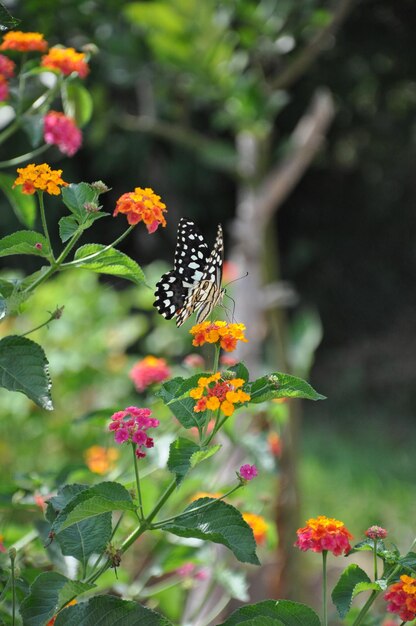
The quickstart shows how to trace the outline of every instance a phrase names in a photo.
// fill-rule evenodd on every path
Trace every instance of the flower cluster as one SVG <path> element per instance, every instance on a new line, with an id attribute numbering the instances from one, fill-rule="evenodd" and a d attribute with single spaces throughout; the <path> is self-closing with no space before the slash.
<path id="1" fill-rule="evenodd" d="M 126 214 L 129 225 L 135 225 L 141 221 L 146 225 L 147 229 L 150 234 L 154 233 L 157 229 L 159 225 L 166 226 L 166 221 L 163 214 L 166 210 L 166 205 L 162 202 L 160 197 L 150 188 L 144 188 L 136 187 L 134 192 L 128 192 L 122 195 L 117 201 L 115 210 L 112 216 L 116 216 L 119 213 Z"/>
<path id="2" fill-rule="evenodd" d="M 374 525 L 367 529 L 365 533 L 366 536 L 374 540 L 379 539 L 385 539 L 387 536 L 387 530 L 379 526 L 375 525 Z"/>
<path id="3" fill-rule="evenodd" d="M 182 565 L 175 570 L 175 573 L 182 578 L 193 578 L 197 580 L 206 580 L 209 575 L 206 569 L 202 569 L 198 570 L 196 565 L 191 562 L 187 562 Z"/>
<path id="4" fill-rule="evenodd" d="M 19 175 L 14 182 L 13 186 L 22 185 L 22 192 L 26 194 L 34 194 L 36 190 L 45 191 L 52 195 L 60 195 L 60 186 L 66 186 L 69 184 L 61 178 L 62 170 L 53 170 L 45 163 L 40 165 L 30 164 L 23 168 L 18 168 L 17 171 Z"/>
<path id="5" fill-rule="evenodd" d="M 240 467 L 239 471 L 239 475 L 243 480 L 248 481 L 252 480 L 254 478 L 258 475 L 258 471 L 256 466 L 254 465 L 245 464 Z"/>
<path id="6" fill-rule="evenodd" d="M 143 458 L 147 455 L 142 448 L 150 448 L 154 446 L 154 440 L 148 436 L 146 431 L 150 428 L 155 428 L 159 426 L 159 420 L 151 417 L 151 410 L 147 408 L 139 408 L 131 406 L 124 410 L 114 413 L 111 417 L 112 421 L 109 426 L 109 430 L 114 432 L 114 438 L 116 443 L 131 442 L 136 445 L 136 449 L 135 453 L 138 458 Z"/>
<path id="7" fill-rule="evenodd" d="M 9 93 L 8 79 L 14 76 L 15 63 L 4 55 L 0 54 L 0 102 L 8 99 Z"/>
<path id="8" fill-rule="evenodd" d="M 95 445 L 86 450 L 85 455 L 84 455 L 87 467 L 93 472 L 99 474 L 104 474 L 113 469 L 119 456 L 119 451 L 114 448 L 105 448 L 101 446 Z"/>
<path id="9" fill-rule="evenodd" d="M 130 372 L 130 377 L 133 381 L 137 391 L 142 392 L 152 384 L 161 382 L 167 379 L 170 375 L 170 370 L 165 359 L 156 357 L 151 355 L 149 355 L 134 365 Z"/>
<path id="10" fill-rule="evenodd" d="M 195 346 L 201 346 L 207 343 L 220 343 L 221 348 L 228 352 L 235 350 L 237 345 L 237 341 L 248 342 L 244 335 L 245 324 L 229 323 L 222 321 L 216 321 L 214 322 L 206 321 L 199 324 L 194 325 L 189 332 L 194 336 L 192 343 Z"/>
<path id="11" fill-rule="evenodd" d="M 219 371 L 210 377 L 201 377 L 198 381 L 198 387 L 190 390 L 190 397 L 197 400 L 193 410 L 196 412 L 202 412 L 208 410 L 214 411 L 220 409 L 225 416 L 230 416 L 234 413 L 235 405 L 244 403 L 250 401 L 250 395 L 241 389 L 245 381 L 242 379 L 236 378 L 228 380 L 222 380 Z"/>
<path id="12" fill-rule="evenodd" d="M 191 502 L 203 498 L 211 498 L 215 499 L 219 498 L 223 495 L 219 492 L 206 492 L 200 491 L 202 492 L 198 492 L 191 498 Z"/>
<path id="13" fill-rule="evenodd" d="M 84 78 L 88 75 L 89 71 L 85 53 L 77 52 L 74 48 L 56 47 L 52 47 L 46 55 L 41 58 L 41 65 L 47 69 L 56 70 L 67 76 L 75 72 L 79 75 L 80 78 Z"/>
<path id="14" fill-rule="evenodd" d="M 57 145 L 61 152 L 69 156 L 73 156 L 78 150 L 82 143 L 82 132 L 76 125 L 73 119 L 60 112 L 51 111 L 44 117 L 44 139 L 46 144 Z"/>
<path id="15" fill-rule="evenodd" d="M 416 579 L 407 575 L 402 575 L 399 582 L 392 585 L 383 597 L 388 601 L 387 611 L 397 614 L 404 622 L 415 620 L 416 616 Z"/>
<path id="16" fill-rule="evenodd" d="M 257 544 L 260 545 L 264 543 L 267 537 L 268 524 L 262 516 L 255 514 L 246 512 L 242 514 L 244 520 L 251 528 L 253 530 L 254 538 Z"/>
<path id="17" fill-rule="evenodd" d="M 0 46 L 0 50 L 10 50 L 22 52 L 30 52 L 34 51 L 43 52 L 47 51 L 48 43 L 44 39 L 43 34 L 36 32 L 9 31 L 4 35 L 2 44 Z"/>
<path id="18" fill-rule="evenodd" d="M 294 545 L 304 551 L 311 550 L 315 552 L 331 551 L 336 556 L 343 554 L 347 554 L 351 549 L 349 541 L 352 537 L 343 522 L 324 516 L 319 516 L 316 518 L 311 518 L 306 522 L 306 526 L 297 530 L 298 539 Z"/>

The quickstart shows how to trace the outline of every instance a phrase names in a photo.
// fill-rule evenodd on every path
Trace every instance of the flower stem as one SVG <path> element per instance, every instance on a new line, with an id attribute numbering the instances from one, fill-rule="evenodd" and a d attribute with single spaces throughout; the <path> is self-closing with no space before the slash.
<path id="1" fill-rule="evenodd" d="M 15 570 L 15 566 L 16 550 L 12 548 L 9 552 L 9 554 L 11 565 L 11 576 L 12 598 L 12 626 L 15 626 L 15 620 L 16 598 L 16 591 Z"/>
<path id="2" fill-rule="evenodd" d="M 81 264 L 86 261 L 89 261 L 99 256 L 119 244 L 132 230 L 135 226 L 129 226 L 129 228 L 119 237 L 113 242 L 104 247 L 103 249 L 85 257 L 78 259 L 72 261 L 61 265 L 62 269 L 65 269 L 69 267 Z"/>
<path id="3" fill-rule="evenodd" d="M 18 165 L 41 154 L 47 150 L 50 146 L 47 144 L 43 144 L 43 145 L 29 152 L 19 156 L 0 162 L 0 169 L 2 169 L 13 166 Z"/>
<path id="4" fill-rule="evenodd" d="M 215 349 L 213 367 L 213 374 L 215 374 L 218 370 L 219 359 L 220 353 L 221 348 L 219 343 L 215 345 Z"/>
<path id="5" fill-rule="evenodd" d="M 377 558 L 377 539 L 374 539 L 373 542 L 373 552 L 374 572 L 374 580 L 375 582 L 378 578 Z"/>
<path id="6" fill-rule="evenodd" d="M 51 313 L 49 318 L 44 322 L 32 329 L 20 335 L 23 337 L 36 331 L 43 327 L 48 325 L 52 320 L 59 319 L 61 316 L 63 307 L 57 307 L 57 309 L 52 313 Z"/>
<path id="7" fill-rule="evenodd" d="M 362 621 L 365 616 L 376 598 L 380 593 L 380 591 L 372 591 L 368 599 L 362 608 L 359 614 L 353 623 L 352 626 L 360 626 L 358 625 L 362 623 Z"/>
<path id="8" fill-rule="evenodd" d="M 53 252 L 50 238 L 46 218 L 44 202 L 43 191 L 39 190 L 37 193 L 38 197 L 42 224 L 44 233 L 47 240 L 50 251 L 51 258 L 53 263 L 55 263 L 55 260 Z"/>
<path id="9" fill-rule="evenodd" d="M 138 459 L 136 455 L 136 445 L 131 441 L 134 463 L 134 467 L 136 480 L 137 494 L 138 499 L 139 519 L 141 523 L 144 519 L 144 515 L 142 497 L 140 483 L 139 471 L 138 464 Z"/>
<path id="10" fill-rule="evenodd" d="M 327 609 L 327 555 L 328 551 L 324 549 L 322 553 L 323 575 L 323 626 L 328 626 Z"/>

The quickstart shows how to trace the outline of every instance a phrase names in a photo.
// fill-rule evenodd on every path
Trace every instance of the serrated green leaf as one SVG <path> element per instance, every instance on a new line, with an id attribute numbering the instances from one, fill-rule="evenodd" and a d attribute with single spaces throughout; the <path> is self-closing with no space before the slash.
<path id="1" fill-rule="evenodd" d="M 78 219 L 72 215 L 63 217 L 59 220 L 59 235 L 62 242 L 64 243 L 70 239 L 75 233 L 79 227 Z"/>
<path id="2" fill-rule="evenodd" d="M 62 200 L 65 205 L 77 218 L 81 223 L 87 214 L 84 206 L 87 203 L 97 203 L 98 199 L 98 195 L 95 189 L 85 182 L 82 182 L 78 184 L 71 184 L 62 188 Z"/>
<path id="3" fill-rule="evenodd" d="M 123 253 L 116 249 L 107 249 L 106 246 L 99 244 L 86 244 L 77 250 L 73 259 L 79 262 L 78 267 L 92 271 L 121 277 L 138 285 L 142 284 L 145 280 L 144 273 L 138 264 L 132 259 Z M 85 258 L 96 254 L 98 254 L 91 259 Z"/>
<path id="4" fill-rule="evenodd" d="M 250 403 L 258 403 L 277 398 L 300 398 L 312 400 L 322 400 L 326 397 L 315 391 L 310 384 L 298 377 L 276 371 L 275 373 L 261 377 L 252 383 L 250 391 L 251 397 Z"/>
<path id="5" fill-rule="evenodd" d="M 409 571 L 413 574 L 416 573 L 416 553 L 412 552 L 410 552 L 403 556 L 402 558 L 398 559 L 398 563 L 404 568 Z"/>
<path id="6" fill-rule="evenodd" d="M 208 447 L 210 448 L 203 448 L 197 451 L 192 455 L 190 460 L 191 468 L 208 459 L 218 452 L 222 446 L 218 444 Z"/>
<path id="7" fill-rule="evenodd" d="M 169 456 L 167 466 L 170 472 L 174 474 L 177 486 L 179 486 L 182 481 L 191 467 L 191 458 L 195 452 L 199 451 L 200 448 L 198 444 L 193 441 L 180 437 L 171 443 L 169 450 Z"/>
<path id="8" fill-rule="evenodd" d="M 284 626 L 321 626 L 318 615 L 310 608 L 303 604 L 287 600 L 267 600 L 255 604 L 243 606 L 232 613 L 228 619 L 217 626 L 237 626 L 241 624 L 250 624 L 251 620 L 262 618 L 276 620 Z"/>
<path id="9" fill-rule="evenodd" d="M 65 114 L 74 119 L 78 127 L 81 128 L 87 124 L 91 118 L 93 110 L 93 102 L 89 91 L 82 85 L 78 82 L 73 82 L 66 85 L 66 97 L 64 100 L 64 110 Z"/>
<path id="10" fill-rule="evenodd" d="M 233 372 L 235 373 L 235 377 L 243 379 L 246 383 L 249 379 L 249 373 L 247 368 L 243 362 L 239 362 L 241 363 L 238 363 L 234 366 L 228 368 L 228 371 Z"/>
<path id="11" fill-rule="evenodd" d="M 164 402 L 182 425 L 183 427 L 187 429 L 198 426 L 199 422 L 198 420 L 204 419 L 203 415 L 194 412 L 195 401 L 188 396 L 183 397 L 179 400 L 175 399 L 179 395 L 179 391 L 184 383 L 184 379 L 179 377 L 178 377 L 163 384 L 161 388 L 157 394 Z"/>
<path id="12" fill-rule="evenodd" d="M 0 239 L 0 257 L 18 254 L 36 255 L 37 256 L 48 257 L 50 253 L 50 249 L 47 239 L 42 234 L 26 230 L 21 230 Z M 41 243 L 41 249 L 35 246 Z"/>
<path id="13" fill-rule="evenodd" d="M 2 3 L 0 3 L 0 31 L 6 31 L 14 28 L 22 21 L 13 17 Z"/>
<path id="14" fill-rule="evenodd" d="M 351 603 L 354 596 L 354 591 L 356 586 L 361 583 L 371 583 L 371 581 L 367 574 L 356 564 L 351 564 L 344 570 L 331 595 L 333 602 L 337 609 L 338 613 L 341 618 L 345 617 L 351 607 Z"/>
<path id="15" fill-rule="evenodd" d="M 15 177 L 0 172 L 0 187 L 3 191 L 8 199 L 17 217 L 22 224 L 28 228 L 32 228 L 36 220 L 37 208 L 35 197 L 33 195 L 23 194 L 20 186 L 13 188 Z"/>
<path id="16" fill-rule="evenodd" d="M 382 585 L 377 581 L 375 582 L 362 582 L 357 584 L 354 588 L 352 597 L 354 598 L 355 597 L 360 593 L 367 591 L 382 591 L 386 589 L 386 585 Z"/>
<path id="17" fill-rule="evenodd" d="M 17 391 L 23 393 L 41 407 L 48 410 L 53 410 L 52 399 L 50 393 L 51 384 L 48 369 L 48 362 L 42 347 L 25 337 L 15 336 L 9 336 L 0 340 L 0 386 L 12 391 Z"/>
<path id="18" fill-rule="evenodd" d="M 112 518 L 111 511 L 90 519 L 84 520 L 60 532 L 55 538 L 60 545 L 63 555 L 72 556 L 85 565 L 88 559 L 92 554 L 101 552 L 111 538 L 112 526 L 111 522 Z M 75 497 L 83 491 L 88 490 L 88 485 L 67 485 L 58 490 L 58 494 L 49 500 L 47 510 L 47 519 L 51 522 L 53 522 L 65 506 Z"/>
<path id="19" fill-rule="evenodd" d="M 231 505 L 222 501 L 209 498 L 201 498 L 191 503 L 177 519 L 160 527 L 162 529 L 182 537 L 195 538 L 222 544 L 229 548 L 239 561 L 260 565 L 256 553 L 256 545 L 252 530 L 244 520 L 240 512 Z"/>
<path id="20" fill-rule="evenodd" d="M 96 596 L 87 601 L 64 609 L 58 616 L 54 626 L 98 626 L 113 626 L 118 623 L 121 626 L 173 626 L 171 622 L 160 614 L 133 601 L 127 601 L 117 597 L 107 595 L 105 596 Z"/>
<path id="21" fill-rule="evenodd" d="M 51 530 L 57 534 L 77 523 L 90 518 L 94 518 L 105 513 L 113 511 L 134 511 L 135 507 L 130 494 L 121 484 L 112 482 L 103 482 L 81 492 L 69 501 L 53 522 Z"/>
<path id="22" fill-rule="evenodd" d="M 93 588 L 94 585 L 71 580 L 56 572 L 46 572 L 39 575 L 30 587 L 30 593 L 23 601 L 20 608 L 20 612 L 25 626 L 43 626 L 68 602 L 73 598 Z"/>

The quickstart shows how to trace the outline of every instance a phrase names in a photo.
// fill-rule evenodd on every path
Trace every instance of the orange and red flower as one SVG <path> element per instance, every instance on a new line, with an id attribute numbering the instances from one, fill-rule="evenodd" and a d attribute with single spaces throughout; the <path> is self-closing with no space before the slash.
<path id="1" fill-rule="evenodd" d="M 166 205 L 162 202 L 160 197 L 150 188 L 144 188 L 136 187 L 134 191 L 123 194 L 117 201 L 115 210 L 112 216 L 116 216 L 119 213 L 126 214 L 129 225 L 135 225 L 141 221 L 146 225 L 147 229 L 150 234 L 155 232 L 159 225 L 166 226 L 166 221 L 163 213 L 166 212 Z"/>
<path id="2" fill-rule="evenodd" d="M 56 70 L 67 76 L 75 72 L 79 75 L 80 78 L 85 78 L 89 72 L 89 68 L 86 59 L 86 53 L 78 52 L 72 47 L 67 48 L 63 47 L 52 47 L 47 54 L 42 57 L 41 61 L 41 65 L 47 69 Z"/>
<path id="3" fill-rule="evenodd" d="M 0 50 L 12 50 L 22 52 L 28 52 L 35 51 L 44 52 L 47 50 L 48 44 L 44 39 L 43 34 L 36 32 L 9 31 L 4 35 L 2 44 L 0 46 Z"/>
<path id="4" fill-rule="evenodd" d="M 219 372 L 209 377 L 201 377 L 198 381 L 198 386 L 189 392 L 190 397 L 197 400 L 193 410 L 196 412 L 203 412 L 207 410 L 214 411 L 218 409 L 227 417 L 233 414 L 237 404 L 242 404 L 250 400 L 250 395 L 241 389 L 245 382 L 243 379 L 236 378 L 227 380 L 221 379 L 221 374 Z"/>
<path id="5" fill-rule="evenodd" d="M 156 357 L 151 355 L 149 355 L 135 364 L 131 370 L 129 376 L 133 381 L 136 388 L 139 392 L 143 392 L 147 387 L 154 383 L 159 383 L 169 378 L 171 372 L 165 359 Z"/>
<path id="6" fill-rule="evenodd" d="M 221 348 L 227 352 L 230 352 L 236 349 L 237 341 L 248 342 L 244 335 L 245 324 L 230 323 L 223 321 L 214 321 L 216 322 L 205 321 L 192 327 L 189 332 L 194 336 L 192 343 L 195 346 L 201 346 L 207 343 L 220 343 Z"/>
<path id="7" fill-rule="evenodd" d="M 0 75 L 1 75 L 5 78 L 11 78 L 14 76 L 15 64 L 13 61 L 4 55 L 0 54 Z"/>
<path id="8" fill-rule="evenodd" d="M 18 168 L 17 171 L 19 175 L 14 182 L 13 186 L 22 185 L 22 192 L 29 195 L 34 194 L 36 190 L 45 191 L 52 195 L 60 195 L 60 186 L 66 186 L 69 184 L 61 178 L 62 170 L 53 170 L 45 163 L 40 165 L 30 164 L 23 168 Z"/>
<path id="9" fill-rule="evenodd" d="M 253 530 L 254 538 L 257 544 L 260 545 L 264 543 L 267 537 L 268 524 L 262 516 L 255 514 L 246 512 L 241 515 L 245 521 L 251 528 Z"/>
<path id="10" fill-rule="evenodd" d="M 387 611 L 398 615 L 402 621 L 413 621 L 416 617 L 416 579 L 407 575 L 401 575 L 400 581 L 390 586 L 383 598 L 388 601 Z"/>
<path id="11" fill-rule="evenodd" d="M 345 526 L 344 523 L 333 518 L 328 518 L 325 516 L 320 516 L 307 520 L 306 526 L 297 530 L 298 539 L 294 545 L 304 551 L 311 550 L 315 552 L 331 551 L 336 556 L 343 554 L 347 554 L 351 549 L 349 541 L 353 537 Z"/>
<path id="12" fill-rule="evenodd" d="M 101 446 L 95 445 L 87 449 L 84 454 L 87 467 L 93 472 L 99 474 L 104 474 L 113 469 L 119 456 L 119 451 L 113 447 L 105 448 Z"/>

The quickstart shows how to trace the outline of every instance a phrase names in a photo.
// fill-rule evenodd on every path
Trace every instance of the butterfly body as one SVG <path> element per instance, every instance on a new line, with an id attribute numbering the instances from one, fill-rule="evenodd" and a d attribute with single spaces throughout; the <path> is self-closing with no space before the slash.
<path id="1" fill-rule="evenodd" d="M 173 270 L 164 274 L 158 282 L 156 288 L 154 305 L 167 320 L 176 317 L 177 326 L 182 325 L 192 313 L 197 312 L 197 322 L 202 322 L 209 316 L 217 304 L 221 302 L 224 292 L 221 286 L 223 255 L 223 238 L 221 225 L 218 226 L 216 241 L 210 253 L 203 236 L 195 224 L 186 218 L 182 218 L 179 223 Z"/>

